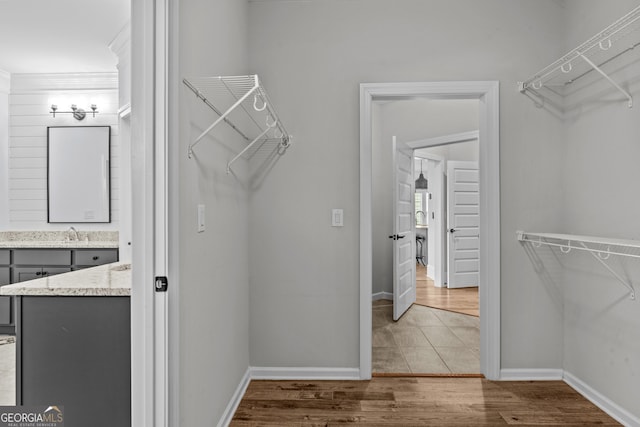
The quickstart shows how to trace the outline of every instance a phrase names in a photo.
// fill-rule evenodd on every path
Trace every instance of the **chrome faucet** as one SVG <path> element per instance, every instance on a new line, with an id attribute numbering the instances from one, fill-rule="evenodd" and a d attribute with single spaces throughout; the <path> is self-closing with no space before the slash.
<path id="1" fill-rule="evenodd" d="M 71 226 L 67 231 L 67 238 L 70 242 L 72 240 L 79 241 L 78 232 L 75 228 L 76 227 Z M 73 238 L 75 239 L 71 239 L 71 235 L 72 231 L 75 237 Z"/>
<path id="2" fill-rule="evenodd" d="M 420 211 L 416 211 L 416 224 L 426 224 L 426 214 L 424 211 L 418 210 Z M 421 213 L 422 214 L 424 218 L 424 222 L 423 223 L 419 221 L 419 215 L 417 215 Z"/>

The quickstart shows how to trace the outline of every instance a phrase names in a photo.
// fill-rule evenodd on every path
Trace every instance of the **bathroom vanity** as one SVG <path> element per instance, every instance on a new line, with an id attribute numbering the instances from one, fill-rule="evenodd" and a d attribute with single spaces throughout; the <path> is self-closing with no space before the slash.
<path id="1" fill-rule="evenodd" d="M 7 285 L 59 274 L 113 262 L 118 261 L 118 232 L 86 232 L 73 234 L 71 240 L 68 232 L 56 232 L 0 232 L 0 287 Z M 15 334 L 15 310 L 13 297 L 5 296 L 0 296 L 0 334 Z"/>
<path id="2" fill-rule="evenodd" d="M 0 294 L 15 296 L 16 354 L 16 405 L 64 405 L 65 421 L 72 426 L 90 426 L 95 427 L 130 426 L 131 406 L 131 362 L 130 305 L 131 281 L 130 264 L 114 263 L 0 287 Z"/>

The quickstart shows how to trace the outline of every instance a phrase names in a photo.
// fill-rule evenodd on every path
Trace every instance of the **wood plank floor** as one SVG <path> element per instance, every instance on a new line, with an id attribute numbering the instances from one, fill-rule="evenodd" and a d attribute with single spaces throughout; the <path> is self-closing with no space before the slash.
<path id="1" fill-rule="evenodd" d="M 475 316 L 479 316 L 479 308 L 478 287 L 452 289 L 435 287 L 434 282 L 426 276 L 426 267 L 417 264 L 416 271 L 416 303 L 422 305 L 431 307 Z"/>
<path id="2" fill-rule="evenodd" d="M 387 426 L 503 426 L 507 425 L 532 426 L 557 426 L 620 425 L 564 383 L 559 381 L 547 382 L 496 382 L 475 378 L 375 378 L 369 381 L 251 381 L 230 425 L 240 427 L 275 426 L 322 426 L 355 425 L 378 427 Z"/>

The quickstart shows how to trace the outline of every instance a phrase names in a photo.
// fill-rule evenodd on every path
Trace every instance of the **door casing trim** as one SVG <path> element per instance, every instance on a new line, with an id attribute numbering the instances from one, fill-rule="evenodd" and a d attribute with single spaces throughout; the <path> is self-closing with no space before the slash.
<path id="1" fill-rule="evenodd" d="M 372 189 L 372 103 L 376 100 L 392 100 L 422 97 L 433 99 L 479 99 L 479 129 L 480 203 L 480 234 L 487 237 L 480 240 L 480 298 L 481 372 L 487 379 L 496 380 L 500 378 L 500 178 L 499 147 L 499 81 L 451 81 L 445 82 L 367 83 L 360 84 L 360 258 L 360 379 L 370 379 L 372 370 L 372 268 L 373 264 Z"/>

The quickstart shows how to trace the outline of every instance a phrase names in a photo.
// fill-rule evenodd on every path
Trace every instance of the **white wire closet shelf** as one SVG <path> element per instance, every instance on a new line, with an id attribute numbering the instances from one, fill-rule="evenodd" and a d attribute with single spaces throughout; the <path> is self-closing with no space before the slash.
<path id="1" fill-rule="evenodd" d="M 194 154 L 194 148 L 217 126 L 223 122 L 236 132 L 247 142 L 247 146 L 227 163 L 227 173 L 231 172 L 231 165 L 240 158 L 250 158 L 262 149 L 273 149 L 275 144 L 279 150 L 289 148 L 291 137 L 282 123 L 257 75 L 242 76 L 189 77 L 183 79 L 183 83 L 217 115 L 217 119 L 196 138 L 188 147 L 188 155 L 190 159 Z"/>
<path id="2" fill-rule="evenodd" d="M 630 12 L 582 44 L 524 81 L 518 83 L 519 92 L 531 91 L 536 92 L 544 87 L 562 95 L 563 90 L 579 79 L 595 71 L 599 74 L 627 98 L 629 108 L 633 107 L 633 97 L 602 69 L 605 65 L 640 45 L 640 5 Z"/>
<path id="3" fill-rule="evenodd" d="M 567 254 L 574 250 L 588 252 L 621 283 L 628 289 L 630 298 L 635 300 L 635 290 L 632 284 L 626 279 L 622 277 L 606 262 L 611 255 L 618 256 L 636 258 L 640 258 L 640 241 L 634 240 L 564 234 L 548 233 L 537 233 L 521 231 L 517 231 L 516 234 L 518 240 L 523 243 L 529 243 L 535 247 L 539 247 L 543 245 L 559 248 L 560 252 Z"/>

